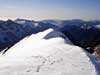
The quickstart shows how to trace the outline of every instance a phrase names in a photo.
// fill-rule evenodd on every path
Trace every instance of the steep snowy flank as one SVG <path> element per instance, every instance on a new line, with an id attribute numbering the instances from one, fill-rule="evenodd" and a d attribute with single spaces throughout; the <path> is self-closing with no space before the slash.
<path id="1" fill-rule="evenodd" d="M 15 45 L 10 49 L 3 55 L 0 58 L 0 75 L 98 75 L 94 65 L 90 59 L 87 55 L 89 53 L 85 53 L 83 49 L 77 46 L 75 46 L 68 44 L 66 40 L 64 38 L 60 37 L 51 38 L 47 39 L 42 39 L 51 32 L 56 32 L 52 29 L 48 29 L 50 30 L 46 30 L 46 31 L 31 35 L 32 36 L 27 37 Z"/>

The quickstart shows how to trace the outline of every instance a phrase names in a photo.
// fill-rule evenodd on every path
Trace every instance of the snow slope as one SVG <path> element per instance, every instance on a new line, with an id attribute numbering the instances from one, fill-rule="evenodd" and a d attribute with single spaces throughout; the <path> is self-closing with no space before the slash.
<path id="1" fill-rule="evenodd" d="M 43 32 L 37 33 L 36 35 L 34 34 L 28 37 L 27 37 L 18 43 L 10 49 L 3 55 L 1 55 L 0 60 L 0 75 L 98 75 L 95 66 L 92 62 L 87 53 L 81 48 L 77 46 L 70 45 L 69 42 L 68 40 L 68 42 L 61 37 L 57 37 L 48 39 L 43 39 L 47 34 L 53 31 L 53 29 L 50 29 Z"/>

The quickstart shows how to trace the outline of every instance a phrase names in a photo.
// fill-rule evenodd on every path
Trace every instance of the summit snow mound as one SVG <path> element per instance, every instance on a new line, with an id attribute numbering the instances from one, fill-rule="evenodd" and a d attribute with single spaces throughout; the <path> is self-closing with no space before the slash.
<path id="1" fill-rule="evenodd" d="M 36 34 L 34 34 L 24 39 L 18 43 L 8 50 L 5 54 L 0 57 L 0 75 L 99 75 L 96 73 L 98 73 L 96 69 L 95 70 L 95 65 L 94 65 L 86 52 L 81 48 L 80 47 L 68 44 L 64 38 L 60 37 L 51 38 L 47 39 L 44 39 L 45 36 L 55 30 L 50 29 Z"/>

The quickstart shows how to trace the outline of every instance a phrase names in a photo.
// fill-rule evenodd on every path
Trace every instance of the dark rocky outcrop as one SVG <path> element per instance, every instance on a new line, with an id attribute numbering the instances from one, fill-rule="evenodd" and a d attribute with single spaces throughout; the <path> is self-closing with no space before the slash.
<path id="1" fill-rule="evenodd" d="M 6 20 L 8 21 L 0 21 L 0 51 L 1 51 L 6 48 L 9 48 L 19 41 L 25 37 L 30 35 L 33 34 L 43 31 L 49 28 L 54 28 L 55 29 L 58 27 L 56 26 L 51 24 L 39 22 L 29 21 L 31 20 L 25 20 L 25 22 L 26 23 L 21 24 L 11 20 Z M 24 21 L 24 20 L 23 18 L 21 21 L 20 19 L 21 22 L 23 20 Z M 38 23 L 37 24 L 37 25 L 34 24 Z"/>

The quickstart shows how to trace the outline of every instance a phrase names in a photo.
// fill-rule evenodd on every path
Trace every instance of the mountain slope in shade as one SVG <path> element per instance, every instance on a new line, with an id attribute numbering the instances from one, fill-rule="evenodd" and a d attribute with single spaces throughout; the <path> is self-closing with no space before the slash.
<path id="1" fill-rule="evenodd" d="M 73 26 L 73 25 L 77 26 L 81 26 L 86 25 L 95 26 L 100 24 L 100 21 L 99 20 L 95 20 L 91 21 L 93 20 L 87 21 L 79 19 L 73 19 L 71 20 L 42 20 L 41 22 L 45 23 L 49 23 L 55 25 L 59 27 L 63 27 L 69 25 Z"/>
<path id="2" fill-rule="evenodd" d="M 71 26 L 69 25 L 68 27 L 68 25 L 60 29 L 74 44 L 82 47 L 86 49 L 86 48 L 90 47 L 91 48 L 86 51 L 90 51 L 88 52 L 93 53 L 94 51 L 95 46 L 99 45 L 100 43 L 100 29 L 98 29 L 95 27 L 89 25 L 77 26 Z"/>
<path id="3" fill-rule="evenodd" d="M 98 75 L 99 71 L 96 68 L 92 61 L 93 59 L 91 55 L 91 57 L 92 59 L 89 58 L 88 53 L 87 53 L 81 48 L 77 46 L 71 45 L 69 45 L 65 39 L 61 37 L 50 38 L 48 39 L 42 39 L 51 32 L 55 31 L 51 29 L 48 30 L 46 30 L 46 31 L 31 35 L 32 36 L 27 37 L 18 43 L 8 50 L 5 54 L 0 56 L 0 75 Z"/>
<path id="4" fill-rule="evenodd" d="M 14 21 L 10 20 L 4 21 L 0 21 L 0 51 L 1 51 L 6 48 L 7 49 L 8 47 L 8 49 L 14 45 L 16 43 L 25 37 L 30 35 L 33 34 L 43 31 L 47 29 L 52 28 L 57 29 L 57 26 L 50 24 L 43 23 L 39 22 L 36 22 L 31 20 L 17 19 Z"/>

